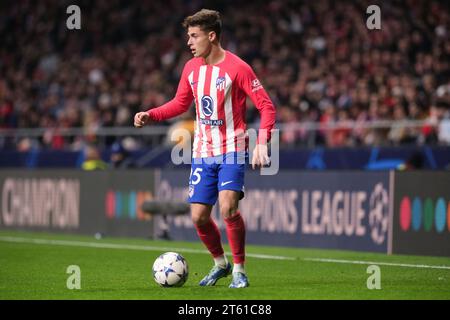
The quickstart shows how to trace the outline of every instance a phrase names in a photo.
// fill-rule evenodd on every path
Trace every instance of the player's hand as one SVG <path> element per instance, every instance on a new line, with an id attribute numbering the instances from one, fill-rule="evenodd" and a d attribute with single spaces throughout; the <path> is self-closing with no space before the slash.
<path id="1" fill-rule="evenodd" d="M 149 120 L 149 114 L 146 112 L 139 112 L 135 114 L 134 121 L 134 126 L 138 128 L 142 128 Z"/>
<path id="2" fill-rule="evenodd" d="M 266 165 L 269 165 L 270 161 L 269 157 L 268 156 L 268 149 L 267 145 L 263 144 L 257 144 L 253 151 L 252 162 L 252 168 L 254 169 L 260 166 L 262 167 Z"/>

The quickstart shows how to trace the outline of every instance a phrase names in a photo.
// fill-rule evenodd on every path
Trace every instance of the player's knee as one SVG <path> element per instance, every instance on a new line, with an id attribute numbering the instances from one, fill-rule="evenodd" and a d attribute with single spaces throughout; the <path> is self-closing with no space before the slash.
<path id="1" fill-rule="evenodd" d="M 209 221 L 209 217 L 208 215 L 196 214 L 192 214 L 191 216 L 193 224 L 196 225 L 203 225 Z"/>
<path id="2" fill-rule="evenodd" d="M 225 218 L 229 218 L 235 214 L 237 210 L 237 207 L 230 204 L 225 203 L 220 205 L 220 209 L 221 215 Z"/>

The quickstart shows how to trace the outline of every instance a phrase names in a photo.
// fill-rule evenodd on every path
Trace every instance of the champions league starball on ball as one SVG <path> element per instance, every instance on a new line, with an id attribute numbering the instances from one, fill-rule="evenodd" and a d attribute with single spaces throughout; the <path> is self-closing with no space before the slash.
<path id="1" fill-rule="evenodd" d="M 189 272 L 187 262 L 182 255 L 174 252 L 166 252 L 158 257 L 155 261 L 153 265 L 153 277 L 157 284 L 163 287 L 180 287 L 187 281 Z"/>

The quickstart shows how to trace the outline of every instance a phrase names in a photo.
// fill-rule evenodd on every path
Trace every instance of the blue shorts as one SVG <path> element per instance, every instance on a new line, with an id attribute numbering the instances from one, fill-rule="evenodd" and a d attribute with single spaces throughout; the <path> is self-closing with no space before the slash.
<path id="1" fill-rule="evenodd" d="M 214 205 L 218 198 L 218 193 L 223 190 L 231 190 L 240 192 L 240 199 L 244 198 L 244 174 L 248 155 L 240 153 L 227 153 L 227 154 L 214 157 L 204 158 L 198 158 L 192 159 L 191 173 L 189 180 L 189 196 L 188 201 L 191 203 L 200 203 Z"/>

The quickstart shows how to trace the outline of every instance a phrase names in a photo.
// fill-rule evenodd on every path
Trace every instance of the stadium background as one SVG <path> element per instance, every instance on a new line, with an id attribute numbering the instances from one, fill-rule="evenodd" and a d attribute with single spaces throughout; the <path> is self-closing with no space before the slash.
<path id="1" fill-rule="evenodd" d="M 391 1 L 381 4 L 382 30 L 368 30 L 366 25 L 368 1 L 345 1 L 338 4 L 332 1 L 299 2 L 295 1 L 249 1 L 244 4 L 237 1 L 213 1 L 212 5 L 224 14 L 223 45 L 252 65 L 277 107 L 277 127 L 282 129 L 281 144 L 286 153 L 281 163 L 283 167 L 296 169 L 323 168 L 350 169 L 371 167 L 376 159 L 393 159 L 390 168 L 412 157 L 416 166 L 445 169 L 450 162 L 446 147 L 450 141 L 448 105 L 450 97 L 449 78 L 448 3 L 444 1 Z M 165 127 L 149 128 L 145 131 L 130 130 L 132 115 L 148 106 L 157 106 L 173 98 L 182 66 L 191 57 L 185 45 L 186 35 L 180 24 L 185 16 L 210 3 L 201 1 L 149 1 L 130 3 L 123 1 L 80 1 L 82 30 L 68 30 L 66 25 L 68 1 L 43 1 L 36 3 L 26 1 L 18 3 L 7 1 L 2 3 L 1 45 L 0 115 L 2 166 L 53 167 L 80 167 L 86 156 L 85 147 L 92 144 L 98 148 L 104 160 L 109 160 L 111 150 L 120 150 L 132 158 L 125 166 L 145 167 L 170 165 L 167 152 L 162 146 L 167 140 Z M 190 113 L 162 124 L 191 129 L 194 108 Z M 249 103 L 247 119 L 250 128 L 258 127 L 258 111 Z M 299 164 L 291 158 L 301 159 Z"/>
<path id="2" fill-rule="evenodd" d="M 450 9 L 447 1 L 391 1 L 381 4 L 381 30 L 368 30 L 366 25 L 368 1 L 246 1 L 113 1 L 5 1 L 0 4 L 0 224 L 2 242 L 34 232 L 96 235 L 97 240 L 114 236 L 197 241 L 189 216 L 149 215 L 142 211 L 144 201 L 153 199 L 182 201 L 186 198 L 189 166 L 176 166 L 169 160 L 173 144 L 168 137 L 177 128 L 193 129 L 193 108 L 184 116 L 139 130 L 132 127 L 133 113 L 169 101 L 175 92 L 182 66 L 190 58 L 181 24 L 184 17 L 204 7 L 221 10 L 224 22 L 223 46 L 240 56 L 253 67 L 277 107 L 277 127 L 280 131 L 280 173 L 274 176 L 261 176 L 249 170 L 246 182 L 247 195 L 241 206 L 248 230 L 248 244 L 357 251 L 355 252 L 450 257 L 450 92 Z M 68 30 L 66 7 L 76 3 L 81 9 L 81 30 Z M 247 115 L 249 128 L 258 128 L 258 113 L 249 100 Z M 437 290 L 437 297 L 448 297 Z"/>

